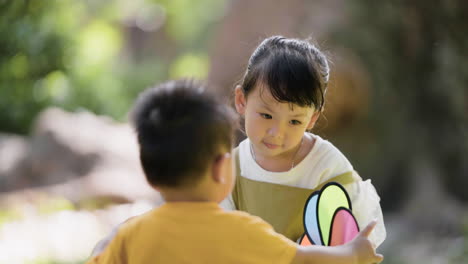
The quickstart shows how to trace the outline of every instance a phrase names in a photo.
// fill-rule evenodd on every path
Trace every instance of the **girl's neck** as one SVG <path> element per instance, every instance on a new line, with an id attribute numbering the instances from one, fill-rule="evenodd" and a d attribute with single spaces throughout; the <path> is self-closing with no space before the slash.
<path id="1" fill-rule="evenodd" d="M 306 133 L 298 147 L 294 149 L 289 153 L 285 155 L 274 157 L 266 157 L 257 155 L 251 145 L 250 146 L 251 155 L 255 161 L 259 166 L 265 170 L 272 172 L 286 172 L 292 169 L 300 163 L 307 155 L 312 149 L 315 143 L 315 138 L 310 135 Z"/>

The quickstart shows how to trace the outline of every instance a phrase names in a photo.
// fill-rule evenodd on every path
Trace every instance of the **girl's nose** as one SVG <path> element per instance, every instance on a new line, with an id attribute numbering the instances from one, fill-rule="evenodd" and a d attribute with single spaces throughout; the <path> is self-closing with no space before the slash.
<path id="1" fill-rule="evenodd" d="M 267 130 L 268 135 L 269 135 L 276 138 L 281 138 L 283 136 L 284 130 L 280 124 L 274 124 L 273 126 L 269 127 L 268 132 Z"/>

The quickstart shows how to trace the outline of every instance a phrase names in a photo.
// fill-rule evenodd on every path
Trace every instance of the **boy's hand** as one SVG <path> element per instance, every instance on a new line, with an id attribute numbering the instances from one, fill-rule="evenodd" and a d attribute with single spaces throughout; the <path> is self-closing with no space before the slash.
<path id="1" fill-rule="evenodd" d="M 377 254 L 374 247 L 369 239 L 370 234 L 376 226 L 377 222 L 376 219 L 370 223 L 350 242 L 345 246 L 349 246 L 351 251 L 355 255 L 355 260 L 353 263 L 359 264 L 364 263 L 379 263 L 383 260 L 383 256 L 381 254 Z"/>
<path id="2" fill-rule="evenodd" d="M 342 264 L 373 264 L 380 263 L 383 259 L 383 255 L 375 253 L 375 249 L 368 237 L 376 225 L 377 221 L 373 221 L 368 225 L 351 241 L 344 245 L 327 247 L 329 246 L 319 246 L 315 245 L 309 246 L 300 246 L 299 244 L 295 255 L 291 262 L 293 264 L 321 264 L 325 263 Z"/>

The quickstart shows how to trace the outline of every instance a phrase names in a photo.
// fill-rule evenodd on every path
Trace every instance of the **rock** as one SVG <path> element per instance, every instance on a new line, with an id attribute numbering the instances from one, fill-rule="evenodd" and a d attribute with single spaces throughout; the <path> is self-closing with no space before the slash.
<path id="1" fill-rule="evenodd" d="M 10 186 L 14 186 L 16 178 L 14 176 L 18 175 L 19 173 L 20 164 L 24 164 L 25 159 L 26 159 L 29 152 L 29 143 L 27 138 L 22 136 L 15 135 L 9 134 L 0 134 L 0 191 L 4 191 Z"/>
<path id="2" fill-rule="evenodd" d="M 0 172 L 8 170 L 8 175 L 4 179 L 0 191 L 4 192 L 27 191 L 35 190 L 60 195 L 73 201 L 77 201 L 97 196 L 110 197 L 127 202 L 139 199 L 160 199 L 155 191 L 148 185 L 140 167 L 138 155 L 138 150 L 134 133 L 128 124 L 118 123 L 107 117 L 97 116 L 88 112 L 70 113 L 57 108 L 49 108 L 40 114 L 35 124 L 30 140 L 14 138 L 9 140 L 7 144 L 0 145 L 0 151 L 15 153 L 22 158 L 16 158 L 14 162 L 2 157 L 0 161 Z"/>

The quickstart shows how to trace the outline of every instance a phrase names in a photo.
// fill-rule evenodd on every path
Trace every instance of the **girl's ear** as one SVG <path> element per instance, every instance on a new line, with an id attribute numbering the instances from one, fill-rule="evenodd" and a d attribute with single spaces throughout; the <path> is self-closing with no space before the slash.
<path id="1" fill-rule="evenodd" d="M 242 115 L 244 115 L 246 106 L 246 100 L 245 95 L 240 85 L 237 85 L 235 89 L 235 107 L 238 113 Z"/>
<path id="2" fill-rule="evenodd" d="M 321 112 L 320 111 L 316 111 L 312 116 L 307 126 L 307 130 L 311 130 L 315 125 L 315 124 L 320 116 Z"/>

